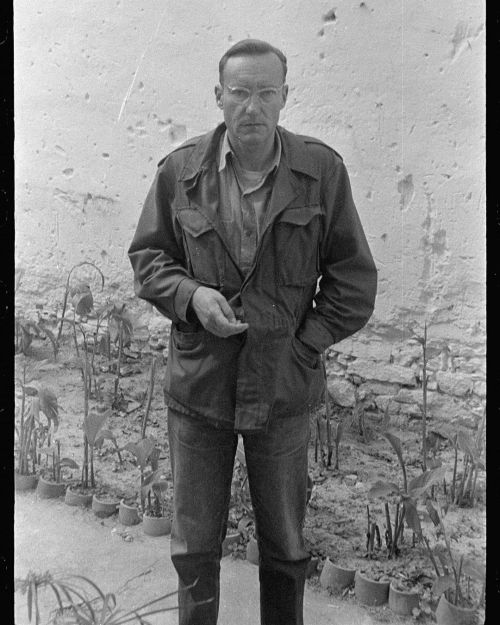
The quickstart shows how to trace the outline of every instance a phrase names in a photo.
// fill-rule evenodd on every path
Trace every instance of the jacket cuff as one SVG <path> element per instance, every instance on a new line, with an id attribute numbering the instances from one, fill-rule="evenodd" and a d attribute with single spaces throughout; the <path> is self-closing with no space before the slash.
<path id="1" fill-rule="evenodd" d="M 306 318 L 296 335 L 297 339 L 307 346 L 313 351 L 320 353 L 324 351 L 330 346 L 336 342 L 330 333 L 318 319 L 307 317 Z"/>
<path id="2" fill-rule="evenodd" d="M 189 305 L 194 291 L 201 285 L 197 282 L 189 278 L 184 278 L 178 285 L 174 299 L 174 310 L 177 317 L 188 324 L 192 319 L 193 312 L 190 313 Z"/>

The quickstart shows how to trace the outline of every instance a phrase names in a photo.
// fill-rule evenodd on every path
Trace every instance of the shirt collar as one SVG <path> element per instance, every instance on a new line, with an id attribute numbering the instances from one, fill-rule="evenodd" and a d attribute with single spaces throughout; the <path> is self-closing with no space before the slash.
<path id="1" fill-rule="evenodd" d="M 220 172 L 226 167 L 228 153 L 237 158 L 230 144 L 227 129 L 221 137 L 218 170 Z M 280 162 L 282 151 L 282 146 L 280 137 L 278 132 L 275 132 L 275 151 L 273 159 L 268 168 L 264 172 L 266 175 L 278 168 Z"/>

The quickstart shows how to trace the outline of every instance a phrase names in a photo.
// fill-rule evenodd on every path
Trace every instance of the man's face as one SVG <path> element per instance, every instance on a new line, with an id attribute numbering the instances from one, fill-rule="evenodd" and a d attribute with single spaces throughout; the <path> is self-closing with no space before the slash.
<path id="1" fill-rule="evenodd" d="M 288 86 L 283 84 L 283 70 L 281 62 L 274 53 L 252 56 L 235 56 L 228 59 L 223 72 L 223 84 L 215 87 L 217 105 L 222 109 L 230 140 L 241 147 L 255 148 L 269 145 L 274 135 L 280 113 L 286 102 Z"/>

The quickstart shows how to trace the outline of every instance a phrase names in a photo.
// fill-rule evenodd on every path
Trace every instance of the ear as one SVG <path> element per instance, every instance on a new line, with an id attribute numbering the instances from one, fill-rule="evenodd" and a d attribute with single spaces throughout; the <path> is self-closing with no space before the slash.
<path id="1" fill-rule="evenodd" d="M 221 85 L 216 85 L 214 89 L 214 90 L 216 101 L 217 106 L 222 109 L 223 107 L 223 89 Z"/>
<path id="2" fill-rule="evenodd" d="M 288 85 L 286 84 L 284 84 L 282 88 L 282 98 L 281 107 L 279 108 L 283 109 L 286 103 L 288 95 Z"/>

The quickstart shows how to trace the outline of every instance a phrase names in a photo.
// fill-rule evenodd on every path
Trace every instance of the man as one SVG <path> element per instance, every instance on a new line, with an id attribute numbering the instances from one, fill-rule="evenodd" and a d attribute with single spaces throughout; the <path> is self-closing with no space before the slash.
<path id="1" fill-rule="evenodd" d="M 340 156 L 319 140 L 290 133 L 276 124 L 287 99 L 286 59 L 282 52 L 265 42 L 250 39 L 239 42 L 228 50 L 219 63 L 220 84 L 215 87 L 216 104 L 223 110 L 224 123 L 208 134 L 187 141 L 161 161 L 148 196 L 129 253 L 135 274 L 136 292 L 172 321 L 165 389 L 174 490 L 174 515 L 171 546 L 172 559 L 179 576 L 179 617 L 181 625 L 211 625 L 217 623 L 221 545 L 225 536 L 232 475 L 238 432 L 243 438 L 260 555 L 259 569 L 262 625 L 301 625 L 305 572 L 309 558 L 301 535 L 306 509 L 309 410 L 320 401 L 323 388 L 322 351 L 364 326 L 372 313 L 376 289 L 376 270 L 352 199 L 347 172 Z"/>

